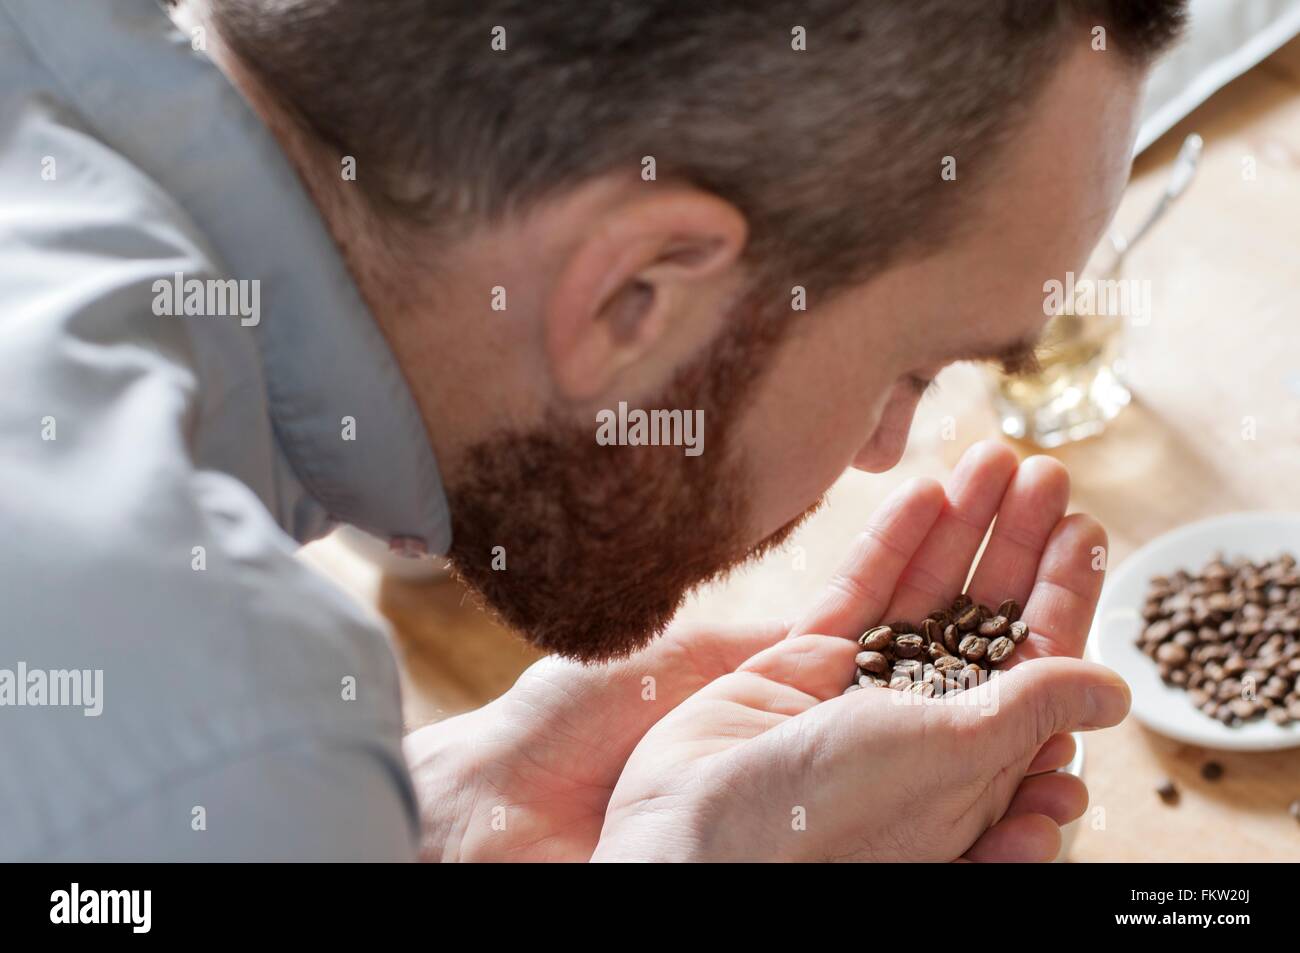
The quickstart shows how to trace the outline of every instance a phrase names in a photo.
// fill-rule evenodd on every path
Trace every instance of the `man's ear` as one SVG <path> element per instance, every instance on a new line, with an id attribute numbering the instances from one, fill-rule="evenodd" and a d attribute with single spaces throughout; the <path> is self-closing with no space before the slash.
<path id="1" fill-rule="evenodd" d="M 740 257 L 748 234 L 744 217 L 735 206 L 710 193 L 688 187 L 667 185 L 650 194 L 602 212 L 602 218 L 566 258 L 545 309 L 545 347 L 552 375 L 562 398 L 576 402 L 587 401 L 606 391 L 624 369 L 645 357 L 688 316 L 690 299 L 707 290 L 710 282 L 722 279 Z"/>

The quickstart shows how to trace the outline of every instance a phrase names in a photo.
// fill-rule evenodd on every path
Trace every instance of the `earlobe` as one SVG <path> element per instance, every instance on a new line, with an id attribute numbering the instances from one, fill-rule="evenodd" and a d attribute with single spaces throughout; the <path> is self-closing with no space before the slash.
<path id="1" fill-rule="evenodd" d="M 723 280 L 740 259 L 746 237 L 745 219 L 735 207 L 716 196 L 690 187 L 669 187 L 603 212 L 604 220 L 590 228 L 564 264 L 545 309 L 545 346 L 552 376 L 561 397 L 574 402 L 588 401 L 608 390 L 628 366 L 645 359 L 684 322 L 690 302 L 713 282 Z"/>

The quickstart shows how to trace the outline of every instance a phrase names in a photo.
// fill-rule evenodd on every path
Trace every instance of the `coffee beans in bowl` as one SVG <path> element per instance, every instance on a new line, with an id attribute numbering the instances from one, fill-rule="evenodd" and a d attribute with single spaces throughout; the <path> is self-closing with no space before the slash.
<path id="1" fill-rule="evenodd" d="M 1008 661 L 1029 634 L 1028 626 L 1020 619 L 1021 608 L 1015 600 L 1007 599 L 994 609 L 976 603 L 963 593 L 950 605 L 938 608 L 918 623 L 902 620 L 871 627 L 858 638 L 861 650 L 856 657 L 857 671 L 853 682 L 844 690 L 846 694 L 866 688 L 878 687 L 918 694 L 924 697 L 940 697 L 972 688 L 986 680 L 992 670 Z"/>
<path id="2" fill-rule="evenodd" d="M 1257 564 L 1241 557 L 1231 561 L 1216 557 L 1195 574 L 1184 570 L 1150 579 L 1142 614 L 1144 624 L 1136 644 L 1155 664 L 1164 683 L 1185 690 L 1190 701 L 1204 714 L 1232 727 L 1264 717 L 1281 726 L 1300 721 L 1300 573 L 1295 556 L 1285 554 Z"/>

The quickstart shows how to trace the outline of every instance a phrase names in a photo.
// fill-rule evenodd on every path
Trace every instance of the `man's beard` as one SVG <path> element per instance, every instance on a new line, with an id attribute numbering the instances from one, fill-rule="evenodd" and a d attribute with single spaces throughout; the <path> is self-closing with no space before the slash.
<path id="1" fill-rule="evenodd" d="M 560 421 L 553 415 L 534 432 L 498 434 L 473 446 L 448 492 L 453 524 L 451 559 L 460 576 L 512 627 L 542 650 L 584 661 L 602 661 L 636 652 L 663 631 L 691 589 L 782 543 L 807 512 L 754 546 L 744 540 L 751 523 L 748 470 L 734 447 L 734 431 L 742 409 L 783 337 L 788 319 L 732 313 L 720 339 L 678 375 L 660 399 L 641 405 L 646 409 L 703 410 L 703 453 L 689 458 L 681 446 L 603 446 L 597 443 L 595 415 L 589 427 Z"/>

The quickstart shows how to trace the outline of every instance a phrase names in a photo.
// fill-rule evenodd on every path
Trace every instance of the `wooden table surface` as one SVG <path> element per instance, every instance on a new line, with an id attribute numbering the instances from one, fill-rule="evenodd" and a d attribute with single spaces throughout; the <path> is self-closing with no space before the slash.
<path id="1" fill-rule="evenodd" d="M 1294 42 L 1220 92 L 1140 157 L 1118 221 L 1121 228 L 1141 217 L 1162 189 L 1174 155 L 1186 134 L 1199 132 L 1207 144 L 1196 183 L 1130 258 L 1125 274 L 1153 282 L 1153 320 L 1129 333 L 1128 364 L 1135 400 L 1103 436 L 1052 451 L 1073 473 L 1072 509 L 1093 513 L 1109 529 L 1112 567 L 1144 542 L 1187 521 L 1238 510 L 1300 508 L 1300 65 L 1300 41 Z M 1087 736 L 1085 773 L 1092 799 L 1070 854 L 1072 860 L 1300 860 L 1300 824 L 1287 815 L 1287 806 L 1300 795 L 1300 750 L 1260 754 L 1211 753 L 1158 737 L 1130 719 L 1119 727 Z M 831 573 L 867 516 L 893 488 L 913 475 L 945 476 L 967 445 L 998 433 L 980 372 L 961 366 L 944 373 L 937 393 L 922 403 L 905 458 L 884 476 L 849 472 L 834 486 L 827 506 L 807 523 L 784 550 L 691 599 L 682 617 L 714 621 L 796 615 Z M 535 655 L 481 612 L 452 582 L 413 583 L 382 576 L 331 538 L 304 549 L 304 556 L 384 614 L 394 627 L 405 676 L 407 720 L 414 726 L 481 704 L 505 690 Z M 1183 792 L 1177 807 L 1164 806 L 1153 789 L 1168 776 Z M 1219 782 L 1202 781 L 1199 768 L 1210 757 L 1226 769 Z M 943 440 L 946 417 L 955 419 L 957 440 Z M 1252 418 L 1256 438 L 1247 440 L 1246 418 Z M 1036 451 L 1016 444 L 1022 456 Z"/>

